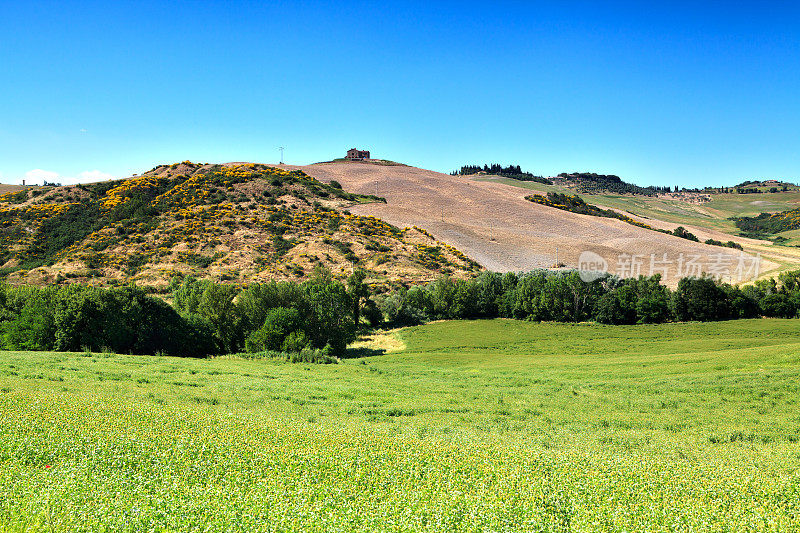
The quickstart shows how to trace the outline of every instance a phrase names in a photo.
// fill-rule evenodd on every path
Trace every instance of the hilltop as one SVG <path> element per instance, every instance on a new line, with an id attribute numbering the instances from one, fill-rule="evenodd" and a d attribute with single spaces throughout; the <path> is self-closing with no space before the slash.
<path id="1" fill-rule="evenodd" d="M 357 265 L 368 270 L 371 283 L 386 284 L 427 281 L 441 274 L 466 276 L 480 267 L 455 249 L 437 241 L 422 229 L 400 228 L 372 216 L 352 214 L 349 207 L 386 201 L 376 196 L 346 192 L 338 183 L 322 183 L 303 172 L 250 163 L 204 164 L 185 162 L 159 166 L 128 179 L 70 186 L 19 189 L 0 196 L 0 274 L 11 283 L 46 283 L 76 280 L 105 286 L 131 282 L 164 287 L 172 277 L 185 275 L 244 284 L 273 279 L 304 279 L 319 265 L 342 277 Z"/>

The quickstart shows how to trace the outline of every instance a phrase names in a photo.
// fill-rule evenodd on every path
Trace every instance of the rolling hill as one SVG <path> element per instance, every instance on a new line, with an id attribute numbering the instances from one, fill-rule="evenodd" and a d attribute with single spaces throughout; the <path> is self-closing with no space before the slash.
<path id="1" fill-rule="evenodd" d="M 397 227 L 368 215 L 353 214 L 347 209 L 366 203 L 381 203 L 381 198 L 347 192 L 336 184 L 323 184 L 301 171 L 291 171 L 258 164 L 229 163 L 222 166 L 187 162 L 160 166 L 130 179 L 64 187 L 32 187 L 0 195 L 0 259 L 3 277 L 13 283 L 42 283 L 80 281 L 101 285 L 131 282 L 164 287 L 172 277 L 186 275 L 244 284 L 256 281 L 305 278 L 317 265 L 329 268 L 335 275 L 344 276 L 357 266 L 367 269 L 372 283 L 381 284 L 427 281 L 441 274 L 467 276 L 480 267 L 457 250 L 435 240 L 423 230 Z"/>
<path id="2" fill-rule="evenodd" d="M 525 199 L 531 189 L 550 190 L 550 186 L 538 183 L 455 176 L 402 165 L 375 165 L 368 162 L 330 162 L 304 166 L 288 166 L 284 168 L 301 170 L 323 182 L 339 181 L 344 187 L 357 193 L 378 195 L 386 199 L 386 203 L 372 203 L 353 206 L 352 212 L 367 216 L 374 216 L 395 225 L 423 227 L 435 237 L 458 249 L 488 269 L 498 271 L 519 271 L 560 266 L 576 268 L 582 252 L 589 251 L 602 256 L 611 272 L 632 256 L 637 256 L 642 262 L 640 273 L 649 275 L 651 254 L 659 260 L 666 256 L 673 268 L 664 280 L 671 285 L 677 282 L 679 260 L 684 265 L 689 258 L 697 257 L 702 271 L 708 272 L 719 254 L 730 256 L 735 264 L 741 252 L 690 241 L 632 225 L 619 220 L 582 215 L 532 203 Z M 791 265 L 796 268 L 800 261 L 789 257 L 784 261 L 761 260 L 761 274 Z M 672 229 L 681 224 L 653 219 L 647 225 Z M 754 241 L 725 235 L 725 239 L 742 243 L 746 252 Z M 721 232 L 708 232 L 708 238 L 720 238 Z M 745 254 L 744 258 L 749 262 L 753 256 Z"/>
<path id="3" fill-rule="evenodd" d="M 710 272 L 736 282 L 736 262 L 752 262 L 756 253 L 761 255 L 760 275 L 800 266 L 800 251 L 728 234 L 734 224 L 724 218 L 737 210 L 720 211 L 717 200 L 701 205 L 621 195 L 582 195 L 599 206 L 619 211 L 649 227 L 672 231 L 681 224 L 700 237 L 700 244 L 619 220 L 574 213 L 525 200 L 531 191 L 559 191 L 558 186 L 487 177 L 454 176 L 396 163 L 336 161 L 303 166 L 267 165 L 251 163 L 202 164 L 187 162 L 160 166 L 125 180 L 73 186 L 16 188 L 0 197 L 0 274 L 11 283 L 42 283 L 78 281 L 109 285 L 131 282 L 164 287 L 172 277 L 187 275 L 243 284 L 272 279 L 304 279 L 318 264 L 343 277 L 357 265 L 369 271 L 371 283 L 384 285 L 428 281 L 443 273 L 466 278 L 483 267 L 495 271 L 525 271 L 538 268 L 576 268 L 583 251 L 601 256 L 608 271 L 625 275 L 661 273 L 669 286 L 685 275 Z M 702 244 L 706 238 L 741 243 L 745 252 Z M 724 254 L 728 272 L 714 265 Z"/>

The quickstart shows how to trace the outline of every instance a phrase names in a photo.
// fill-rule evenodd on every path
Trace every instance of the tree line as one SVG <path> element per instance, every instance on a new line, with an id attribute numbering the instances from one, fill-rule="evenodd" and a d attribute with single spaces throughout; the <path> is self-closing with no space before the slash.
<path id="1" fill-rule="evenodd" d="M 608 191 L 620 194 L 634 194 L 652 196 L 658 193 L 663 193 L 670 192 L 670 187 L 652 186 L 643 187 L 623 181 L 618 175 L 611 175 L 599 174 L 591 172 L 574 172 L 572 173 L 560 173 L 557 177 L 573 182 L 577 184 L 580 192 L 597 192 Z"/>
<path id="2" fill-rule="evenodd" d="M 583 281 L 577 271 L 554 272 L 542 270 L 522 274 L 485 272 L 465 281 L 444 276 L 428 284 L 375 294 L 365 282 L 366 272 L 357 269 L 345 282 L 334 279 L 328 271 L 320 269 L 306 282 L 273 282 L 242 287 L 193 278 L 173 279 L 167 296 L 171 304 L 139 287 L 96 288 L 78 284 L 43 286 L 0 286 L 0 330 L 3 348 L 17 350 L 92 351 L 201 357 L 220 354 L 246 352 L 286 358 L 293 361 L 328 362 L 345 355 L 347 346 L 362 329 L 414 325 L 437 319 L 511 318 L 538 321 L 575 322 L 591 320 L 606 324 L 640 324 L 673 321 L 707 321 L 759 317 L 797 317 L 800 310 L 800 271 L 783 273 L 776 279 L 762 280 L 741 288 L 706 277 L 681 279 L 675 291 L 662 285 L 660 276 L 621 279 L 607 274 L 590 282 Z"/>
<path id="3" fill-rule="evenodd" d="M 488 174 L 501 176 L 522 181 L 531 181 L 551 185 L 552 183 L 549 179 L 527 172 L 522 171 L 520 165 L 513 165 L 503 166 L 499 164 L 484 164 L 483 166 L 477 165 L 464 165 L 457 171 L 452 172 L 451 175 L 463 175 L 461 176 L 473 175 L 482 172 Z"/>
<path id="4" fill-rule="evenodd" d="M 713 321 L 763 316 L 788 318 L 797 316 L 800 309 L 800 271 L 782 273 L 777 280 L 762 280 L 741 288 L 707 277 L 689 277 L 681 279 L 675 291 L 662 285 L 660 275 L 626 279 L 605 275 L 591 282 L 584 282 L 577 271 L 555 272 L 542 270 L 523 274 L 484 272 L 475 278 L 467 280 L 440 278 L 428 284 L 399 290 L 379 298 L 378 305 L 387 324 L 396 326 L 420 324 L 428 320 L 494 318 L 499 317 L 540 321 L 573 322 L 592 320 L 607 324 L 640 324 L 673 321 Z"/>
<path id="5" fill-rule="evenodd" d="M 83 350 L 199 357 L 244 351 L 280 354 L 300 354 L 310 360 L 326 360 L 343 354 L 347 344 L 355 338 L 362 316 L 372 321 L 378 312 L 374 303 L 369 304 L 364 271 L 355 271 L 346 282 L 333 279 L 330 272 L 320 269 L 308 280 L 301 283 L 279 282 L 252 285 L 243 289 L 233 285 L 191 278 L 173 279 L 168 295 L 172 303 L 148 294 L 145 289 L 131 285 L 115 288 L 99 288 L 76 284 L 61 286 L 0 286 L 0 327 L 3 349 L 77 351 Z"/>

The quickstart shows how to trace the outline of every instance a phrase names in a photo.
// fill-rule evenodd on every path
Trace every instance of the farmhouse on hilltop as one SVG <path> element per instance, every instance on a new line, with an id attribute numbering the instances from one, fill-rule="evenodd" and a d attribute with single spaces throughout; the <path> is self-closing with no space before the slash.
<path id="1" fill-rule="evenodd" d="M 352 160 L 359 160 L 370 159 L 370 152 L 367 150 L 359 150 L 355 148 L 350 148 L 352 149 L 348 150 L 345 159 Z"/>

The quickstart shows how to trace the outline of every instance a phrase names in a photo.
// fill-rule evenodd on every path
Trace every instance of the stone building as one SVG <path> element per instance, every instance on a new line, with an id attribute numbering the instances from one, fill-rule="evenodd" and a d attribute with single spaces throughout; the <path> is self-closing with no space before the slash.
<path id="1" fill-rule="evenodd" d="M 345 159 L 352 160 L 361 160 L 370 159 L 370 152 L 367 150 L 359 150 L 355 148 L 350 148 L 352 149 L 348 150 Z"/>

